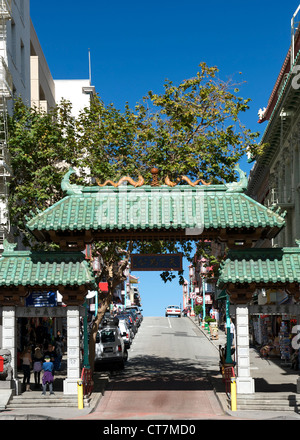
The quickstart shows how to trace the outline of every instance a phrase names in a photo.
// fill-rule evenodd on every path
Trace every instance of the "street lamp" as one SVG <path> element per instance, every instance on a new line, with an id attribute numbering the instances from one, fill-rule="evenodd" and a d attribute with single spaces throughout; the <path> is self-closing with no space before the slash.
<path id="1" fill-rule="evenodd" d="M 130 274 L 129 265 L 125 268 L 124 273 L 124 274 L 126 278 L 125 290 L 124 305 L 126 309 L 127 301 L 127 296 L 130 291 L 130 281 L 129 276 Z"/>
<path id="2" fill-rule="evenodd" d="M 190 289 L 191 307 L 191 316 L 195 316 L 194 309 L 194 298 L 193 285 L 194 269 L 192 265 L 189 266 L 190 285 Z"/>
<path id="3" fill-rule="evenodd" d="M 185 278 L 183 286 L 183 309 L 185 309 L 187 304 L 187 300 L 188 288 L 188 282 Z"/>
<path id="4" fill-rule="evenodd" d="M 202 328 L 204 328 L 205 324 L 206 313 L 205 294 L 206 294 L 205 289 L 205 279 L 204 275 L 207 273 L 207 269 L 204 265 L 204 263 L 207 261 L 204 259 L 201 260 L 200 271 L 201 275 L 200 275 L 202 283 L 203 304 L 202 325 Z"/>
<path id="5" fill-rule="evenodd" d="M 93 271 L 96 273 L 96 277 L 98 277 L 102 269 L 103 265 L 103 260 L 101 256 L 100 256 L 93 258 L 92 265 Z M 95 316 L 97 316 L 98 308 L 98 290 L 97 293 L 95 296 L 95 313 L 94 311 Z"/>

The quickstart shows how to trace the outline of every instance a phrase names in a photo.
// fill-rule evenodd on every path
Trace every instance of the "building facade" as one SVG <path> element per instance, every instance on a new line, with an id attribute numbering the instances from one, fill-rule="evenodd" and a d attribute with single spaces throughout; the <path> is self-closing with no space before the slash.
<path id="1" fill-rule="evenodd" d="M 10 162 L 7 145 L 8 134 L 7 127 L 7 114 L 12 113 L 13 107 L 13 99 L 20 96 L 24 102 L 30 104 L 30 23 L 29 2 L 24 0 L 0 0 L 0 32 L 1 36 L 0 45 L 0 251 L 3 251 L 3 242 L 5 238 L 11 238 L 11 231 L 7 205 L 8 183 L 12 173 L 10 166 Z"/>
<path id="2" fill-rule="evenodd" d="M 266 206 L 279 208 L 286 213 L 286 227 L 267 245 L 272 246 L 296 246 L 295 240 L 300 239 L 300 108 L 300 33 L 298 28 L 292 39 L 292 44 L 289 49 L 273 89 L 267 107 L 260 114 L 259 124 L 266 126 L 261 142 L 266 145 L 263 155 L 257 159 L 250 173 L 249 182 L 247 193 L 253 198 Z"/>
<path id="3" fill-rule="evenodd" d="M 30 22 L 30 35 L 31 39 L 30 44 L 30 101 L 31 107 L 35 107 L 41 111 L 48 112 L 51 108 L 55 107 L 56 102 L 55 97 L 55 84 L 50 71 L 32 22 Z"/>

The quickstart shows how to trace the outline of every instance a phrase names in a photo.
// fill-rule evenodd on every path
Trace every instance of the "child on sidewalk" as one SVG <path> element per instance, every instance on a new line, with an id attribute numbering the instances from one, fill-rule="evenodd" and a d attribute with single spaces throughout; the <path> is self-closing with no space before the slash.
<path id="1" fill-rule="evenodd" d="M 53 374 L 54 366 L 53 362 L 50 361 L 50 357 L 49 356 L 45 356 L 45 361 L 43 364 L 43 370 L 44 372 L 42 380 L 42 384 L 43 390 L 42 394 L 46 396 L 46 392 L 47 384 L 49 385 L 49 389 L 50 395 L 54 394 L 53 389 Z"/>

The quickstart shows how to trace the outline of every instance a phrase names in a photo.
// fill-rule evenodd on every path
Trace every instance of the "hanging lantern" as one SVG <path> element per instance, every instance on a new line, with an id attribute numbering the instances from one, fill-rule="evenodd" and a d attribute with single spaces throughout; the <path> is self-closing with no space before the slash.
<path id="1" fill-rule="evenodd" d="M 101 267 L 99 257 L 95 257 L 93 260 L 92 264 L 93 270 L 93 271 L 98 272 L 96 271 L 100 271 Z"/>

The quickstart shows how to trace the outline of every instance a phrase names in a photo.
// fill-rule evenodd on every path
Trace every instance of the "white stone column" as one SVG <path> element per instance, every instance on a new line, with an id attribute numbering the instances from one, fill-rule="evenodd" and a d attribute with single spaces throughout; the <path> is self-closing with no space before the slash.
<path id="1" fill-rule="evenodd" d="M 16 319 L 15 306 L 3 306 L 2 311 L 2 349 L 10 350 L 12 358 L 11 363 L 13 370 L 13 378 L 17 380 L 17 358 L 16 335 Z"/>
<path id="2" fill-rule="evenodd" d="M 64 394 L 77 394 L 77 383 L 80 378 L 80 315 L 79 306 L 67 306 L 67 377 L 64 382 Z"/>
<path id="3" fill-rule="evenodd" d="M 237 365 L 237 394 L 251 394 L 255 392 L 254 387 L 254 381 L 250 374 L 250 364 L 249 341 L 249 333 L 248 310 L 248 305 L 236 305 L 236 339 L 237 347 L 236 345 Z"/>

